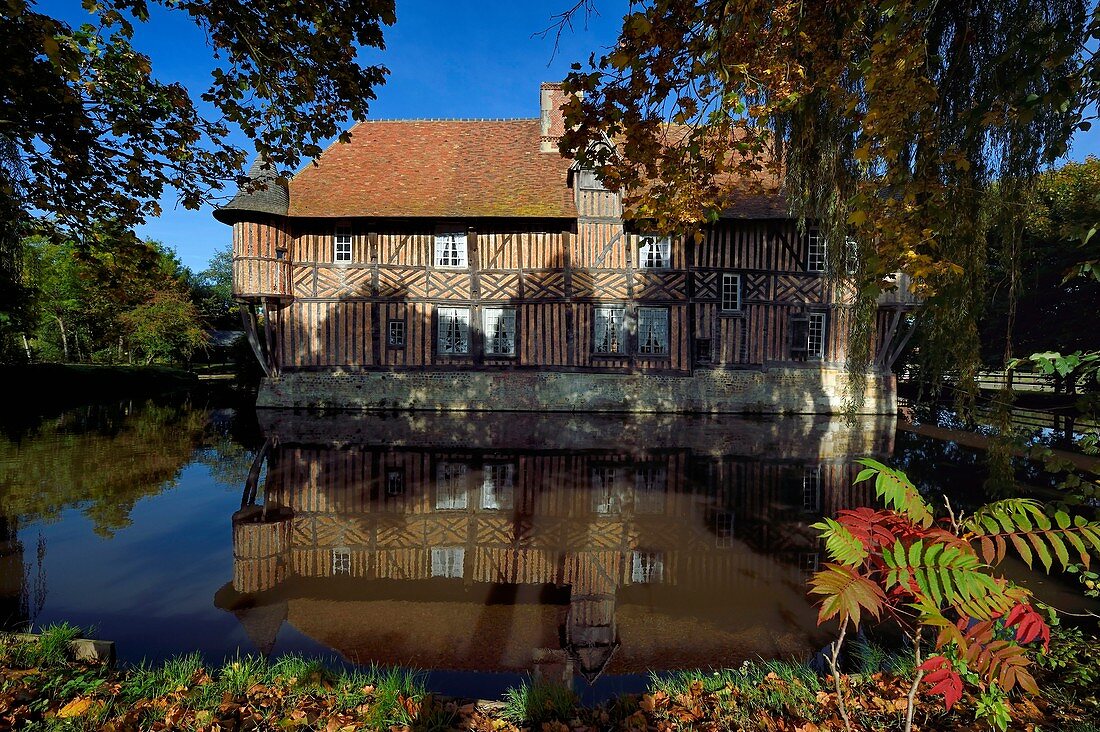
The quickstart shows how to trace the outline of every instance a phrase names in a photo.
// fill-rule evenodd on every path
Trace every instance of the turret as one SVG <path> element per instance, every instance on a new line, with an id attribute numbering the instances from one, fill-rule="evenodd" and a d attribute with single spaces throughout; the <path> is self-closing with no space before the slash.
<path id="1" fill-rule="evenodd" d="M 291 294 L 291 240 L 287 218 L 289 207 L 289 193 L 286 181 L 277 177 L 261 158 L 257 158 L 248 172 L 248 178 L 255 183 L 241 188 L 229 203 L 213 212 L 216 219 L 233 227 L 232 247 L 233 265 L 233 295 L 241 299 L 289 298 Z"/>

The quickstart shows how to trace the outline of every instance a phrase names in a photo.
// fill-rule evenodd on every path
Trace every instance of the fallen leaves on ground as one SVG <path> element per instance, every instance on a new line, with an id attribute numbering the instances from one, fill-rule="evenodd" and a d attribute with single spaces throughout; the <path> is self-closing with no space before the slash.
<path id="1" fill-rule="evenodd" d="M 838 732 L 844 728 L 831 679 L 823 680 L 820 690 L 813 691 L 800 682 L 769 674 L 751 688 L 730 685 L 706 689 L 701 681 L 691 682 L 671 693 L 660 690 L 620 698 L 600 707 L 575 709 L 571 719 L 545 722 L 533 727 L 518 727 L 502 717 L 503 707 L 431 696 L 377 695 L 372 685 L 356 689 L 354 700 L 322 680 L 280 679 L 250 685 L 241 693 L 219 692 L 214 679 L 204 669 L 195 673 L 188 681 L 159 696 L 122 703 L 119 694 L 127 672 L 74 664 L 72 669 L 19 669 L 0 667 L 0 729 L 47 725 L 54 719 L 76 722 L 83 728 L 118 732 L 190 729 L 208 732 L 315 730 L 326 732 L 356 732 L 360 730 L 399 732 L 424 728 L 461 730 L 471 732 L 591 732 L 615 730 L 645 732 L 752 730 L 771 732 Z M 905 711 L 909 680 L 876 673 L 875 675 L 842 677 L 846 705 L 856 731 L 896 728 Z M 1040 697 L 1017 696 L 1013 701 L 1013 730 L 1057 729 L 1068 726 L 1068 720 L 1081 718 L 1082 710 Z M 914 730 L 947 730 L 960 732 L 981 729 L 974 721 L 975 698 L 966 693 L 950 714 L 929 698 L 920 707 Z M 57 676 L 65 673 L 90 675 L 93 680 L 67 698 L 44 689 L 64 688 Z"/>

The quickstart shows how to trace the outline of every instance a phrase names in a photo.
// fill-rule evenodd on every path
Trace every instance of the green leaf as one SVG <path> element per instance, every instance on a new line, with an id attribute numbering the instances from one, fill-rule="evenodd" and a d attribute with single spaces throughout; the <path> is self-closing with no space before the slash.
<path id="1" fill-rule="evenodd" d="M 813 524 L 812 528 L 818 529 L 826 543 L 826 549 L 831 559 L 845 565 L 856 566 L 862 563 L 868 556 L 868 552 L 859 539 L 840 523 L 830 518 L 825 518 L 823 522 Z"/>
<path id="2" fill-rule="evenodd" d="M 885 600 L 885 595 L 876 583 L 858 573 L 851 567 L 827 563 L 824 568 L 815 574 L 810 581 L 810 594 L 822 596 L 818 620 L 819 625 L 836 616 L 840 621 L 850 620 L 857 628 L 864 611 L 878 618 Z"/>

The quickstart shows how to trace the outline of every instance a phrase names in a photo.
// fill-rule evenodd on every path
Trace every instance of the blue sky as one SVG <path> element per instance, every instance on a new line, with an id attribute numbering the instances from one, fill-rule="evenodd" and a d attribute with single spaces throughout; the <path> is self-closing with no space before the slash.
<path id="1" fill-rule="evenodd" d="M 572 6 L 575 0 L 503 0 L 456 2 L 444 0 L 397 0 L 397 24 L 385 30 L 387 50 L 364 54 L 364 61 L 384 63 L 391 71 L 386 84 L 377 90 L 378 99 L 372 106 L 370 118 L 479 117 L 538 117 L 538 83 L 564 78 L 572 61 L 586 61 L 590 55 L 614 43 L 628 0 L 597 0 L 600 15 L 590 18 L 586 29 L 582 20 L 562 36 L 556 57 L 552 35 L 545 39 L 531 36 L 551 25 L 552 16 Z M 213 59 L 202 32 L 182 13 L 153 8 L 150 22 L 136 29 L 134 45 L 151 57 L 155 74 L 164 81 L 179 80 L 197 97 L 208 85 Z M 229 228 L 213 220 L 209 206 L 195 212 L 176 207 L 173 194 L 162 200 L 164 215 L 138 228 L 139 235 L 160 240 L 177 251 L 186 266 L 202 270 L 212 253 L 230 240 Z M 88 18 L 77 0 L 43 0 L 38 7 L 75 24 Z M 1089 154 L 1100 155 L 1100 126 L 1077 140 L 1069 157 L 1080 160 Z"/>

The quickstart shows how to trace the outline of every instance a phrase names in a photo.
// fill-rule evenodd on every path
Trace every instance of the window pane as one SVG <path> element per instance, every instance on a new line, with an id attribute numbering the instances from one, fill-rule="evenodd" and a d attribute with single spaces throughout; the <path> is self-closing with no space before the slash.
<path id="1" fill-rule="evenodd" d="M 665 355 L 669 353 L 668 310 L 661 308 L 638 308 L 638 353 L 649 355 Z"/>
<path id="2" fill-rule="evenodd" d="M 438 312 L 438 351 L 442 354 L 456 354 L 460 355 L 469 353 L 469 328 L 470 312 L 468 308 L 440 308 Z"/>
<path id="3" fill-rule="evenodd" d="M 431 547 L 432 577 L 459 578 L 463 577 L 464 547 Z"/>
<path id="4" fill-rule="evenodd" d="M 594 352 L 600 354 L 615 354 L 622 353 L 622 332 L 624 309 L 620 307 L 597 306 L 594 311 Z"/>
<path id="5" fill-rule="evenodd" d="M 807 270 L 811 272 L 824 272 L 826 267 L 826 242 L 818 227 L 812 227 L 807 230 L 808 248 Z"/>
<path id="6" fill-rule="evenodd" d="M 825 313 L 810 313 L 808 317 L 807 340 L 807 350 L 810 358 L 822 359 L 824 355 L 825 329 Z"/>
<path id="7" fill-rule="evenodd" d="M 484 313 L 484 321 L 485 345 L 486 353 L 496 355 L 515 355 L 515 337 L 516 317 L 515 308 L 485 308 Z"/>
<path id="8" fill-rule="evenodd" d="M 740 274 L 724 273 L 722 280 L 721 303 L 721 309 L 725 311 L 737 311 L 741 309 L 740 290 Z"/>
<path id="9" fill-rule="evenodd" d="M 659 552 L 652 552 L 634 551 L 632 559 L 632 583 L 660 583 L 663 579 L 663 554 Z"/>
<path id="10" fill-rule="evenodd" d="M 639 256 L 638 263 L 639 268 L 668 268 L 670 264 L 670 238 L 652 234 L 647 234 L 640 237 Z"/>
<path id="11" fill-rule="evenodd" d="M 436 472 L 436 498 L 435 505 L 436 509 L 466 509 L 468 504 L 467 465 L 463 463 L 456 463 L 442 462 L 437 465 Z"/>
<path id="12" fill-rule="evenodd" d="M 513 508 L 514 498 L 514 485 L 515 465 L 510 463 L 489 463 L 484 466 L 481 503 L 482 509 L 499 510 L 509 510 Z"/>
<path id="13" fill-rule="evenodd" d="M 591 496 L 593 512 L 599 514 L 617 514 L 621 512 L 623 494 L 621 477 L 619 468 L 607 466 L 591 468 Z"/>
<path id="14" fill-rule="evenodd" d="M 347 261 L 351 261 L 352 255 L 352 233 L 350 227 L 343 226 L 335 228 L 334 243 L 334 255 L 333 260 L 337 262 Z"/>
<path id="15" fill-rule="evenodd" d="M 401 320 L 391 320 L 388 322 L 387 337 L 387 344 L 391 347 L 401 347 L 405 346 L 405 322 Z"/>
<path id="16" fill-rule="evenodd" d="M 635 484 L 634 507 L 636 512 L 640 514 L 663 514 L 665 509 L 665 498 L 667 487 L 667 470 L 661 466 L 639 466 L 635 473 Z"/>
<path id="17" fill-rule="evenodd" d="M 332 550 L 332 575 L 350 575 L 351 571 L 350 567 L 351 559 L 350 549 L 344 548 L 337 548 Z"/>
<path id="18" fill-rule="evenodd" d="M 451 233 L 437 234 L 435 238 L 435 266 L 444 267 L 467 267 L 467 234 L 460 232 Z"/>

